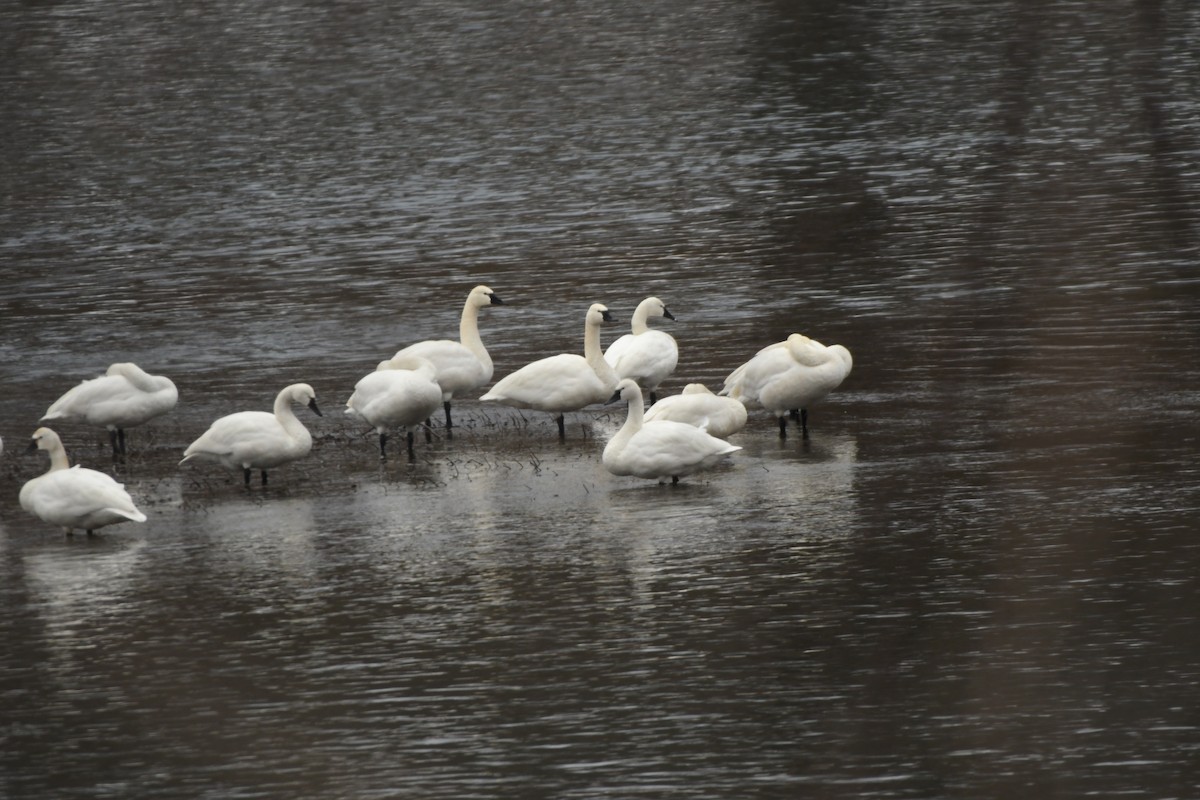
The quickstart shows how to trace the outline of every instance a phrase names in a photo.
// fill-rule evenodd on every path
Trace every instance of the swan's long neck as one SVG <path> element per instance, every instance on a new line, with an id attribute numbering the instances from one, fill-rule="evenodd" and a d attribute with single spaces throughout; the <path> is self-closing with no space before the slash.
<path id="1" fill-rule="evenodd" d="M 273 409 L 274 415 L 288 434 L 295 438 L 302 438 L 309 435 L 307 430 L 296 416 L 292 408 L 291 397 L 285 392 L 277 396 Z"/>
<path id="2" fill-rule="evenodd" d="M 460 321 L 460 343 L 471 351 L 487 369 L 492 369 L 492 361 L 481 339 L 478 326 L 478 316 L 479 306 L 475 304 L 474 298 L 469 297 L 464 306 Z"/>
<path id="3" fill-rule="evenodd" d="M 584 355 L 586 360 L 599 377 L 609 386 L 615 386 L 619 378 L 604 358 L 600 340 L 600 326 L 588 320 L 585 329 Z"/>
<path id="4" fill-rule="evenodd" d="M 69 460 L 65 448 L 60 442 L 47 451 L 50 459 L 50 467 L 47 473 L 70 468 Z"/>
<path id="5" fill-rule="evenodd" d="M 618 441 L 620 447 L 643 427 L 644 416 L 643 401 L 640 392 L 636 392 L 628 401 L 628 414 L 626 420 L 612 440 Z"/>
<path id="6" fill-rule="evenodd" d="M 636 309 L 631 319 L 631 330 L 634 335 L 640 334 L 646 332 L 649 328 L 648 324 L 649 308 L 646 304 L 639 304 Z"/>

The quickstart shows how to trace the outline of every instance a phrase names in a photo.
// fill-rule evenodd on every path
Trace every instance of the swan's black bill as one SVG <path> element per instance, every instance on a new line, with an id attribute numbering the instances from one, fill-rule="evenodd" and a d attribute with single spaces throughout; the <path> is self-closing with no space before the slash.
<path id="1" fill-rule="evenodd" d="M 605 405 L 613 404 L 618 402 L 622 400 L 621 394 L 621 390 L 617 390 L 610 399 L 605 402 Z"/>
<path id="2" fill-rule="evenodd" d="M 607 310 L 601 311 L 603 321 L 607 323 L 613 323 L 617 321 L 615 317 Z"/>
<path id="3" fill-rule="evenodd" d="M 323 416 L 322 412 L 318 408 L 315 398 L 314 398 L 309 401 L 308 407 L 318 416 Z"/>
<path id="4" fill-rule="evenodd" d="M 493 294 L 489 294 L 490 304 L 505 304 L 503 300 L 496 294 L 492 293 Z"/>
<path id="5" fill-rule="evenodd" d="M 663 311 L 663 316 L 666 318 L 674 321 L 676 319 L 672 313 L 664 306 Z"/>

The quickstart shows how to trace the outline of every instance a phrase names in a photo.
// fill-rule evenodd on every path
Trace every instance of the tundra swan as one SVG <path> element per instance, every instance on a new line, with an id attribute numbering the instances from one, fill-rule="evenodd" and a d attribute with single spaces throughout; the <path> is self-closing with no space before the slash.
<path id="1" fill-rule="evenodd" d="M 178 392 L 174 383 L 167 377 L 150 375 L 133 363 L 124 362 L 111 364 L 103 376 L 84 381 L 64 394 L 50 406 L 39 421 L 44 423 L 57 420 L 78 421 L 106 428 L 109 432 L 114 455 L 125 454 L 125 429 L 139 425 L 172 410 L 178 401 Z"/>
<path id="2" fill-rule="evenodd" d="M 504 303 L 488 286 L 478 285 L 471 290 L 465 302 L 460 320 L 459 340 L 427 340 L 415 343 L 398 351 L 393 358 L 419 357 L 427 359 L 434 365 L 441 390 L 445 414 L 445 426 L 448 432 L 452 427 L 451 402 L 453 396 L 486 384 L 493 376 L 493 363 L 480 337 L 478 326 L 478 309 L 491 305 L 499 305 Z"/>
<path id="3" fill-rule="evenodd" d="M 676 319 L 658 297 L 649 297 L 638 304 L 631 321 L 631 332 L 616 339 L 605 352 L 605 359 L 612 367 L 618 378 L 633 378 L 650 398 L 651 405 L 657 401 L 656 389 L 661 382 L 675 371 L 678 360 L 678 347 L 674 338 L 665 332 L 649 328 L 647 321 L 650 316 L 664 317 L 671 320 Z"/>
<path id="4" fill-rule="evenodd" d="M 249 486 L 252 468 L 261 470 L 262 485 L 268 484 L 267 469 L 296 460 L 308 454 L 312 445 L 312 436 L 291 410 L 291 403 L 306 404 L 317 416 L 322 416 L 316 402 L 314 389 L 308 384 L 299 383 L 288 386 L 279 392 L 274 402 L 273 413 L 257 411 L 244 411 L 218 418 L 207 431 L 186 448 L 181 464 L 193 458 L 207 458 L 216 461 L 227 469 L 243 469 L 245 485 Z"/>
<path id="5" fill-rule="evenodd" d="M 50 457 L 50 467 L 47 472 L 26 482 L 19 493 L 19 502 L 24 509 L 45 522 L 63 527 L 69 536 L 75 528 L 84 529 L 89 536 L 100 527 L 127 521 L 144 522 L 147 518 L 136 506 L 124 487 L 107 474 L 78 466 L 70 467 L 67 455 L 59 436 L 50 428 L 40 427 L 34 433 L 28 451 L 46 450 Z"/>
<path id="6" fill-rule="evenodd" d="M 680 477 L 712 466 L 724 456 L 742 449 L 707 433 L 702 429 L 685 423 L 666 420 L 645 422 L 641 390 L 632 379 L 621 379 L 610 402 L 625 400 L 628 404 L 628 416 L 622 427 L 610 440 L 603 451 L 602 462 L 611 473 L 622 476 L 627 475 L 658 480 L 661 484 L 669 478 L 677 484 Z"/>
<path id="7" fill-rule="evenodd" d="M 825 397 L 847 377 L 852 368 L 852 358 L 848 349 L 841 345 L 826 346 L 801 334 L 793 333 L 784 341 L 767 346 L 729 375 L 720 394 L 737 399 L 748 405 L 755 402 L 778 416 L 780 438 L 786 438 L 787 412 L 798 409 L 803 436 L 807 437 L 807 410 L 809 406 Z"/>
<path id="8" fill-rule="evenodd" d="M 392 428 L 400 428 L 406 431 L 409 458 L 414 458 L 414 428 L 427 420 L 442 405 L 442 392 L 436 380 L 436 369 L 428 359 L 414 357 L 395 357 L 379 364 L 376 370 L 359 380 L 346 404 L 346 414 L 364 420 L 373 427 L 379 436 L 380 458 L 386 460 L 387 431 Z"/>
<path id="9" fill-rule="evenodd" d="M 716 395 L 703 384 L 691 383 L 684 387 L 682 394 L 665 397 L 654 404 L 646 411 L 645 421 L 670 420 L 704 428 L 709 434 L 718 438 L 724 438 L 740 431 L 747 423 L 747 409 L 742 403 L 731 398 Z"/>
<path id="10" fill-rule="evenodd" d="M 597 303 L 589 307 L 585 320 L 584 356 L 564 353 L 540 359 L 524 366 L 500 380 L 480 400 L 493 401 L 516 408 L 536 409 L 554 414 L 561 439 L 565 439 L 564 412 L 579 410 L 591 404 L 607 402 L 618 380 L 612 369 L 604 359 L 600 343 L 600 329 L 603 324 L 616 322 L 605 305 Z"/>

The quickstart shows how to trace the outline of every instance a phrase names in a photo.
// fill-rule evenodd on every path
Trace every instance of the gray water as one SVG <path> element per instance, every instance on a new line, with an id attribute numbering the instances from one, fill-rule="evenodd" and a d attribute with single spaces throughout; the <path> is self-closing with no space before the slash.
<path id="1" fill-rule="evenodd" d="M 1200 8 L 1191 2 L 643 2 L 132 2 L 11 3 L 0 8 L 0 378 L 0 796 L 15 797 L 1079 798 L 1200 796 L 1200 484 L 1196 460 L 1200 381 Z M 547 415 L 456 401 L 457 429 L 381 466 L 374 440 L 340 414 L 355 381 L 403 344 L 454 334 L 465 293 L 488 283 L 507 303 L 482 313 L 481 330 L 501 376 L 539 356 L 580 350 L 586 306 L 605 301 L 624 325 L 640 299 L 657 293 L 675 313 L 681 363 L 662 394 L 696 380 L 712 386 L 762 346 L 798 331 L 854 352 L 854 373 L 810 414 L 811 437 L 780 440 L 769 414 L 754 412 L 730 464 L 670 487 L 607 474 L 598 455 L 623 413 L 599 407 L 570 415 L 564 444 Z M 45 460 L 19 454 L 43 410 L 66 389 L 121 359 L 174 378 L 182 398 L 173 414 L 129 432 L 130 457 L 114 465 L 103 430 L 59 426 L 74 461 L 118 474 L 150 519 L 70 538 L 22 512 L 16 494 Z M 218 415 L 267 407 L 285 383 L 312 383 L 326 415 L 303 417 L 317 441 L 310 456 L 249 489 L 214 465 L 176 465 L 184 447 Z"/>

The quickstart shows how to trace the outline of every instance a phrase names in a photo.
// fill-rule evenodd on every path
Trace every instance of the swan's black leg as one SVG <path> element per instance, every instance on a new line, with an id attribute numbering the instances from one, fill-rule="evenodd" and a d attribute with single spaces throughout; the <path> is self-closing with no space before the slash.
<path id="1" fill-rule="evenodd" d="M 415 435 L 413 431 L 409 430 L 407 433 L 407 450 L 410 462 L 415 460 L 415 454 L 414 445 Z"/>
<path id="2" fill-rule="evenodd" d="M 386 461 L 387 458 L 386 453 L 386 449 L 387 435 L 385 432 L 381 432 L 379 436 L 380 438 L 380 459 Z"/>
<path id="3" fill-rule="evenodd" d="M 778 418 L 779 422 L 779 439 L 785 439 L 787 435 L 786 431 L 787 425 L 787 419 L 786 415 L 782 415 Z"/>
<path id="4" fill-rule="evenodd" d="M 450 401 L 444 401 L 445 423 L 445 427 L 447 431 L 447 435 L 449 436 L 449 432 L 453 426 L 452 427 L 451 410 L 451 405 Z"/>
<path id="5" fill-rule="evenodd" d="M 657 395 L 656 391 L 651 391 L 649 394 L 650 401 L 650 405 L 654 405 L 657 401 Z"/>
<path id="6" fill-rule="evenodd" d="M 265 469 L 261 471 L 261 484 L 265 487 L 268 483 L 268 474 Z"/>
<path id="7" fill-rule="evenodd" d="M 424 424 L 425 439 L 427 444 L 432 443 L 432 430 L 431 419 L 427 419 Z"/>
<path id="8" fill-rule="evenodd" d="M 244 484 L 247 489 L 250 485 L 251 477 L 251 468 L 244 468 Z"/>
<path id="9" fill-rule="evenodd" d="M 117 430 L 113 429 L 109 431 L 110 443 L 112 450 L 113 459 L 116 460 L 119 454 L 119 448 Z"/>
<path id="10" fill-rule="evenodd" d="M 800 422 L 802 430 L 802 438 L 808 438 L 807 422 L 808 414 L 806 407 L 800 410 Z"/>
<path id="11" fill-rule="evenodd" d="M 679 477 L 677 476 L 672 476 L 672 485 L 675 485 L 679 483 Z"/>
<path id="12" fill-rule="evenodd" d="M 556 417 L 556 419 L 559 435 L 561 441 L 565 441 L 565 425 L 564 416 L 565 415 L 561 414 Z"/>
<path id="13" fill-rule="evenodd" d="M 125 432 L 122 427 L 117 430 L 120 453 L 122 456 L 126 455 L 126 441 Z"/>
<path id="14" fill-rule="evenodd" d="M 800 409 L 792 409 L 789 413 L 790 416 L 793 421 L 800 421 Z"/>

